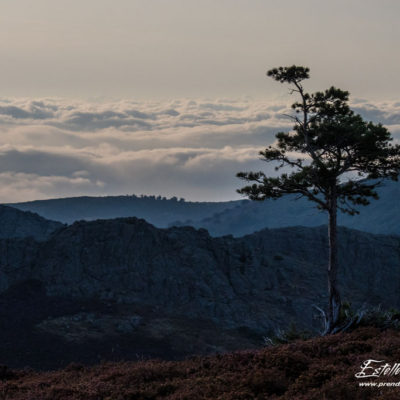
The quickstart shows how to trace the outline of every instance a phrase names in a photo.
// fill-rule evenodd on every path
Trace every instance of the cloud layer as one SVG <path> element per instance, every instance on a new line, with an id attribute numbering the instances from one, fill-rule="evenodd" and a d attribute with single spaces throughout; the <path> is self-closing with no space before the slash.
<path id="1" fill-rule="evenodd" d="M 282 115 L 289 112 L 287 104 L 246 99 L 182 100 L 151 102 L 118 101 L 112 102 L 74 102 L 54 98 L 50 99 L 0 99 L 0 132 L 3 140 L 0 144 L 0 202 L 8 202 L 81 195 L 138 194 L 156 194 L 184 197 L 191 200 L 222 200 L 238 198 L 234 191 L 242 184 L 235 177 L 236 171 L 265 169 L 269 167 L 258 160 L 257 152 L 273 142 L 275 133 L 290 129 L 292 123 Z M 367 119 L 385 123 L 396 137 L 400 134 L 400 103 L 382 103 L 372 104 L 358 99 L 352 107 Z"/>

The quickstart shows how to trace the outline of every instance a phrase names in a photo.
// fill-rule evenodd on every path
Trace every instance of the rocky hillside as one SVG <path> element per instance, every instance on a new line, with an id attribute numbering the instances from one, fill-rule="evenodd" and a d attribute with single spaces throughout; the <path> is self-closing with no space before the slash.
<path id="1" fill-rule="evenodd" d="M 63 226 L 61 223 L 45 219 L 37 214 L 30 212 L 24 212 L 14 208 L 0 205 L 0 239 L 9 238 L 17 238 L 32 237 L 39 241 L 48 238 L 52 232 Z"/>
<path id="2" fill-rule="evenodd" d="M 320 324 L 315 318 L 312 305 L 324 306 L 326 302 L 326 284 L 325 261 L 327 253 L 326 228 L 286 228 L 264 231 L 238 239 L 232 237 L 212 238 L 206 231 L 187 228 L 158 229 L 143 220 L 131 218 L 77 223 L 59 229 L 46 241 L 40 243 L 32 239 L 0 240 L 0 290 L 3 294 L 3 320 L 10 324 L 10 317 L 34 302 L 37 296 L 38 306 L 34 307 L 19 344 L 32 343 L 31 339 L 22 339 L 28 335 L 50 335 L 59 348 L 68 348 L 68 343 L 80 343 L 84 349 L 94 348 L 86 361 L 92 361 L 100 347 L 105 349 L 104 357 L 122 355 L 135 334 L 138 343 L 142 343 L 139 353 L 164 356 L 221 351 L 260 345 L 263 336 L 278 327 L 285 327 L 292 321 L 303 327 L 318 329 Z M 359 306 L 363 303 L 388 307 L 400 307 L 400 237 L 374 235 L 342 228 L 339 232 L 340 248 L 340 283 L 344 298 Z M 31 296 L 21 282 L 34 282 L 40 290 Z M 110 345 L 121 332 L 125 336 L 118 349 Z M 10 348 L 5 337 L 0 346 L 0 356 Z M 18 319 L 10 328 L 10 333 L 18 329 Z M 149 342 L 153 344 L 158 351 L 149 352 Z M 50 308 L 49 303 L 59 304 Z M 107 346 L 99 345 L 106 340 Z M 153 338 L 146 342 L 142 338 Z"/>
<path id="3" fill-rule="evenodd" d="M 393 365 L 400 359 L 400 332 L 390 331 L 382 332 L 373 328 L 362 328 L 351 333 L 341 334 L 254 351 L 244 351 L 230 354 L 196 357 L 180 362 L 145 361 L 133 363 L 107 363 L 90 368 L 74 363 L 63 370 L 41 373 L 30 370 L 20 371 L 4 368 L 0 369 L 0 397 L 9 400 L 47 399 L 56 400 L 138 399 L 154 400 L 158 399 L 223 400 L 267 399 L 292 400 L 350 399 L 359 400 L 391 400 L 398 399 L 398 386 L 384 386 L 399 382 L 398 376 L 384 376 L 373 378 L 356 378 L 355 375 L 361 371 L 360 366 L 367 360 L 383 360 L 375 364 L 381 366 L 386 363 Z"/>
<path id="4" fill-rule="evenodd" d="M 131 218 L 77 223 L 59 230 L 45 242 L 36 246 L 32 241 L 21 242 L 1 241 L 0 265 L 2 269 L 0 287 L 4 289 L 23 278 L 43 281 L 48 294 L 87 298 L 91 297 L 135 304 L 140 303 L 162 308 L 166 311 L 197 318 L 206 317 L 230 327 L 244 326 L 263 331 L 285 322 L 290 318 L 310 325 L 312 321 L 311 304 L 323 304 L 326 289 L 325 262 L 327 255 L 326 228 L 286 228 L 264 231 L 239 239 L 230 237 L 212 238 L 206 231 L 187 228 L 158 229 L 143 220 Z M 368 234 L 343 228 L 339 232 L 341 276 L 344 297 L 357 302 L 400 306 L 398 295 L 400 280 L 400 238 Z"/>

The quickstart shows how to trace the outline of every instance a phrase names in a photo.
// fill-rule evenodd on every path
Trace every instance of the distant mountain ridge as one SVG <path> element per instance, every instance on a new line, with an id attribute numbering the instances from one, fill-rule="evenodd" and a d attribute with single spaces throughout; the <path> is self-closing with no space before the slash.
<path id="1" fill-rule="evenodd" d="M 315 208 L 314 204 L 304 199 L 295 200 L 296 196 L 286 196 L 276 200 L 268 200 L 264 202 L 251 202 L 247 200 L 224 202 L 188 202 L 176 199 L 169 199 L 152 196 L 143 197 L 129 196 L 111 196 L 109 197 L 85 197 L 45 200 L 31 202 L 10 204 L 10 206 L 26 211 L 33 211 L 47 218 L 67 223 L 71 223 L 77 220 L 90 220 L 123 217 L 133 217 L 142 218 L 158 227 L 177 226 L 190 226 L 207 229 L 214 236 L 221 236 L 231 234 L 238 237 L 267 228 L 277 228 L 293 226 L 317 227 L 328 222 L 325 214 Z M 360 215 L 352 216 L 339 214 L 338 219 L 339 225 L 372 233 L 383 234 L 400 234 L 400 182 L 386 181 L 378 190 L 380 200 L 371 200 L 371 205 L 359 208 Z"/>
<path id="2" fill-rule="evenodd" d="M 79 220 L 114 219 L 112 218 L 131 217 L 142 218 L 151 223 L 159 227 L 166 227 L 174 221 L 196 220 L 200 220 L 216 213 L 234 207 L 243 201 L 211 202 L 190 202 L 174 197 L 169 199 L 159 196 L 143 196 L 127 195 L 121 196 L 89 197 L 90 196 L 41 200 L 19 203 L 10 203 L 9 206 L 14 207 L 23 211 L 31 211 L 37 213 L 45 218 L 70 224 Z"/>
<path id="3" fill-rule="evenodd" d="M 267 227 L 271 229 L 284 227 L 295 226 L 315 227 L 327 223 L 327 214 L 317 209 L 313 203 L 304 198 L 296 199 L 296 195 L 288 195 L 276 200 L 267 200 L 263 202 L 246 202 L 198 221 L 190 222 L 191 226 L 207 229 L 214 237 L 229 234 L 236 236 L 241 236 L 261 230 Z M 377 189 L 379 200 L 370 199 L 370 205 L 357 207 L 360 213 L 353 216 L 338 212 L 338 224 L 349 228 L 377 234 L 400 234 L 400 182 L 386 181 Z M 179 222 L 178 226 L 185 225 Z"/>

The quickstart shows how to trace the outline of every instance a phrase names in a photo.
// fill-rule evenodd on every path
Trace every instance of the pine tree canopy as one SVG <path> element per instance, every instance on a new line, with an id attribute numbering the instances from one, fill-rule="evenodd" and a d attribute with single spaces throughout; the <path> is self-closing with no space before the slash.
<path id="1" fill-rule="evenodd" d="M 297 194 L 317 203 L 318 208 L 330 211 L 333 197 L 339 210 L 352 214 L 358 213 L 355 205 L 368 205 L 370 198 L 378 198 L 376 187 L 386 178 L 397 180 L 400 166 L 400 146 L 392 143 L 391 133 L 383 126 L 366 121 L 350 109 L 348 92 L 332 87 L 324 91 L 310 94 L 304 91 L 302 81 L 309 78 L 309 69 L 300 66 L 274 68 L 266 73 L 278 82 L 291 84 L 291 93 L 298 93 L 299 100 L 292 105 L 293 115 L 289 116 L 294 122 L 293 131 L 276 133 L 276 143 L 260 152 L 261 160 L 268 162 L 274 162 L 276 171 L 283 169 L 278 177 L 268 177 L 264 172 L 240 172 L 236 176 L 251 183 L 237 191 L 253 200 L 276 199 L 285 194 Z"/>

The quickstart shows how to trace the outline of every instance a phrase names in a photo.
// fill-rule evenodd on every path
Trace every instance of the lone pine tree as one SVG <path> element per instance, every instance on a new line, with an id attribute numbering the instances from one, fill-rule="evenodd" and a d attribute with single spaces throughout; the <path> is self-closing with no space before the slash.
<path id="1" fill-rule="evenodd" d="M 328 230 L 329 244 L 328 277 L 329 305 L 325 317 L 324 334 L 340 331 L 339 318 L 341 307 L 341 300 L 337 285 L 338 258 L 337 231 L 337 210 L 353 215 L 358 214 L 357 205 L 368 205 L 370 198 L 378 199 L 376 188 L 384 178 L 397 180 L 400 166 L 400 146 L 391 144 L 392 138 L 388 130 L 380 124 L 365 121 L 351 110 L 348 103 L 349 93 L 334 87 L 321 92 L 309 94 L 304 90 L 302 82 L 309 77 L 309 68 L 294 65 L 289 67 L 280 67 L 269 70 L 266 74 L 281 83 L 288 83 L 291 87 L 291 94 L 297 93 L 300 99 L 292 105 L 293 113 L 290 117 L 294 122 L 293 132 L 280 132 L 276 134 L 276 143 L 260 152 L 262 160 L 275 163 L 275 171 L 283 170 L 279 176 L 271 177 L 262 172 L 240 172 L 236 176 L 250 183 L 237 191 L 253 200 L 261 201 L 269 198 L 276 199 L 286 194 L 297 194 L 315 203 L 318 208 L 327 212 L 329 216 Z"/>

